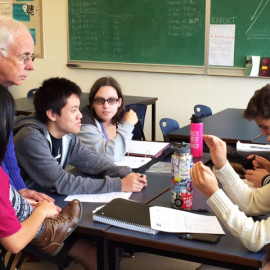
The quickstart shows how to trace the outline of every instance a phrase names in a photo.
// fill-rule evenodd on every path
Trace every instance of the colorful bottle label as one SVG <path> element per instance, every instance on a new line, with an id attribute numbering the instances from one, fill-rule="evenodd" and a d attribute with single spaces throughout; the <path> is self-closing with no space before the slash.
<path id="1" fill-rule="evenodd" d="M 171 173 L 172 178 L 171 183 L 171 204 L 173 208 L 180 209 L 188 209 L 192 208 L 193 193 L 192 186 L 192 181 L 190 177 L 190 169 L 193 165 L 192 157 L 190 154 L 185 156 L 186 157 L 181 157 L 178 155 L 173 154 L 171 158 L 171 165 L 172 175 Z"/>

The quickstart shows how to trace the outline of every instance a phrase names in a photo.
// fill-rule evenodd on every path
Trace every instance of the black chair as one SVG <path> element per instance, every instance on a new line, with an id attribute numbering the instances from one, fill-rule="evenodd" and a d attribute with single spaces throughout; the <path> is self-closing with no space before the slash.
<path id="1" fill-rule="evenodd" d="M 16 270 L 20 270 L 21 266 L 23 263 L 26 257 L 30 255 L 33 255 L 39 258 L 44 259 L 56 265 L 57 265 L 59 270 L 64 270 L 73 260 L 72 258 L 68 256 L 69 251 L 74 244 L 78 238 L 78 236 L 73 232 L 74 233 L 70 236 L 69 236 L 60 252 L 56 255 L 55 256 L 51 256 L 47 255 L 41 251 L 36 247 L 30 244 L 29 244 L 20 252 L 22 253 L 17 263 L 15 268 Z"/>
<path id="2" fill-rule="evenodd" d="M 130 104 L 125 106 L 125 110 L 128 111 L 131 109 L 135 112 L 136 112 L 138 119 L 139 120 L 134 127 L 132 140 L 145 140 L 145 136 L 143 130 L 147 106 L 143 104 Z"/>
<path id="3" fill-rule="evenodd" d="M 201 118 L 204 118 L 212 115 L 212 111 L 211 108 L 205 105 L 198 104 L 194 106 L 194 111 L 195 115 Z"/>
<path id="4" fill-rule="evenodd" d="M 6 256 L 7 254 L 7 250 L 3 247 L 0 244 L 0 270 L 10 270 L 14 261 L 16 254 L 10 254 L 10 256 L 8 260 L 7 259 L 7 263 L 5 263 Z"/>
<path id="5" fill-rule="evenodd" d="M 1 245 L 0 248 L 0 270 L 6 270 L 5 263 L 5 257 L 7 252 L 6 249 L 4 249 Z"/>
<path id="6" fill-rule="evenodd" d="M 169 138 L 168 138 L 167 134 L 175 130 L 179 129 L 179 125 L 177 121 L 173 119 L 169 118 L 162 118 L 159 123 L 164 139 L 165 142 L 169 142 Z"/>

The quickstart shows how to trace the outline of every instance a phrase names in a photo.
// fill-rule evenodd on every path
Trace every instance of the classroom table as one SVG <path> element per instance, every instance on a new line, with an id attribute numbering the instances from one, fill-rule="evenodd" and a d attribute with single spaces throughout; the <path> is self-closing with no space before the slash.
<path id="1" fill-rule="evenodd" d="M 84 238 L 89 238 L 96 242 L 97 246 L 98 264 L 98 269 L 103 270 L 107 268 L 107 257 L 105 232 L 110 226 L 106 224 L 102 223 L 94 222 L 93 217 L 92 211 L 105 203 L 92 203 L 82 202 L 83 208 L 83 215 L 81 220 L 78 226 L 75 231 L 79 235 L 80 235 Z M 170 180 L 170 175 L 164 174 L 146 173 L 147 177 L 148 181 L 148 185 L 140 192 L 136 192 L 132 193 L 130 199 L 136 201 L 143 203 L 149 203 L 160 195 L 169 190 Z M 49 195 L 55 199 L 55 204 L 59 205 L 60 207 L 64 207 L 68 202 L 63 200 L 67 197 L 65 195 L 61 195 L 54 193 L 49 193 L 42 188 L 34 188 L 41 192 L 43 192 Z M 76 174 L 84 175 L 75 169 L 69 172 Z"/>
<path id="2" fill-rule="evenodd" d="M 130 104 L 139 103 L 139 104 L 152 105 L 151 120 L 152 125 L 151 130 L 151 140 L 155 142 L 156 132 L 156 101 L 159 99 L 155 97 L 148 97 L 134 96 L 124 95 L 123 98 L 126 105 Z M 22 98 L 15 99 L 17 115 L 24 114 L 22 115 L 27 115 L 35 111 L 34 108 L 33 102 L 33 98 L 29 98 L 26 97 Z M 80 107 L 81 109 L 88 104 L 88 97 L 89 93 L 82 93 L 81 98 L 81 103 Z"/>
<path id="3" fill-rule="evenodd" d="M 229 144 L 235 144 L 239 141 L 246 143 L 260 143 L 267 142 L 265 138 L 261 138 L 260 140 L 255 140 L 261 133 L 261 132 L 255 121 L 249 121 L 241 116 L 243 115 L 244 109 L 228 108 L 203 119 L 204 129 L 204 134 L 213 135 L 217 136 Z M 190 124 L 179 129 L 168 134 L 167 135 L 170 141 L 190 141 Z"/>
<path id="4" fill-rule="evenodd" d="M 115 227 L 111 227 L 105 231 L 105 236 L 107 240 L 108 250 L 109 270 L 119 269 L 119 261 L 117 256 L 120 248 L 125 248 L 132 249 L 139 252 L 145 252 L 168 257 L 222 267 L 232 269 L 261 269 L 269 258 L 270 256 L 270 249 L 268 249 L 254 253 L 245 248 L 240 240 L 232 236 L 228 230 L 222 225 L 226 235 L 221 236 L 219 241 L 214 244 L 188 240 L 179 238 L 177 233 L 170 233 L 160 232 L 154 235 L 142 233 Z M 193 201 L 193 209 L 203 208 L 210 209 L 206 203 L 206 197 L 200 194 L 199 191 L 194 188 Z M 150 205 L 170 207 L 170 190 L 155 199 L 151 201 Z M 214 215 L 213 212 L 209 212 L 208 215 Z"/>
<path id="5" fill-rule="evenodd" d="M 78 226 L 75 231 L 78 237 L 89 238 L 97 243 L 97 253 L 98 269 L 103 270 L 108 268 L 107 240 L 105 234 L 106 230 L 108 230 L 111 226 L 103 223 L 93 222 L 93 216 L 92 211 L 105 203 L 92 203 L 82 202 L 83 208 L 83 215 L 81 220 Z M 136 192 L 132 193 L 130 199 L 136 201 L 143 203 L 149 203 L 170 190 L 171 175 L 167 173 L 156 173 L 144 172 L 147 176 L 148 181 L 148 185 L 140 192 Z M 68 202 L 63 200 L 67 197 L 64 195 L 60 195 L 46 190 L 40 187 L 35 186 L 34 189 L 40 192 L 44 192 L 55 199 L 55 204 L 63 208 Z M 194 163 L 201 160 L 205 163 L 209 162 L 210 158 L 209 154 L 204 154 L 204 156 L 199 158 L 194 158 Z M 75 169 L 71 169 L 69 172 L 75 175 L 86 175 Z M 166 160 L 169 161 L 169 156 Z"/>

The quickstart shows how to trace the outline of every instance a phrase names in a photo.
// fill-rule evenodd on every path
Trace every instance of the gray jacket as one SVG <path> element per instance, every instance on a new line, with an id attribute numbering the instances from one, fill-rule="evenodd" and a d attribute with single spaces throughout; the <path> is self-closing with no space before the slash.
<path id="1" fill-rule="evenodd" d="M 51 140 L 46 126 L 32 115 L 30 116 L 20 116 L 15 120 L 14 129 L 14 141 L 16 154 L 19 165 L 21 169 L 21 174 L 28 187 L 32 186 L 36 183 L 47 189 L 53 190 L 60 194 L 68 195 L 72 194 L 95 193 L 101 193 L 121 190 L 121 178 L 132 172 L 130 167 L 116 166 L 107 159 L 101 156 L 81 143 L 77 136 L 73 134 L 66 134 L 62 140 L 62 157 L 61 164 L 58 164 L 51 153 Z M 75 176 L 65 170 L 68 164 L 73 166 L 82 172 L 95 177 L 93 178 L 86 176 Z"/>

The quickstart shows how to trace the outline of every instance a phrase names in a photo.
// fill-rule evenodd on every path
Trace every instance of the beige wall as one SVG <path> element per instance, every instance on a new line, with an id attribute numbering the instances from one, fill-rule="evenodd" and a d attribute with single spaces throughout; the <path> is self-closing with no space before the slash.
<path id="1" fill-rule="evenodd" d="M 66 67 L 67 61 L 67 0 L 43 0 L 43 24 L 44 46 L 44 59 L 37 59 L 35 63 L 36 71 L 32 71 L 27 79 L 22 86 L 16 87 L 11 87 L 11 91 L 15 98 L 24 97 L 29 89 L 37 87 L 45 79 L 54 76 L 66 77 L 74 81 L 81 87 L 84 92 L 88 92 L 90 87 L 95 80 L 101 76 L 110 75 L 116 78 L 121 84 L 124 94 L 131 95 L 158 97 L 157 108 L 157 139 L 161 141 L 162 137 L 158 125 L 159 119 L 163 117 L 169 117 L 177 119 L 181 126 L 188 124 L 195 104 L 200 103 L 205 104 L 211 107 L 214 113 L 228 107 L 235 108 L 244 108 L 256 89 L 258 89 L 270 82 L 270 79 L 252 78 L 241 78 L 213 76 L 170 74 L 156 73 L 97 70 L 71 69 Z M 150 109 L 146 121 L 146 137 L 150 140 Z"/>

